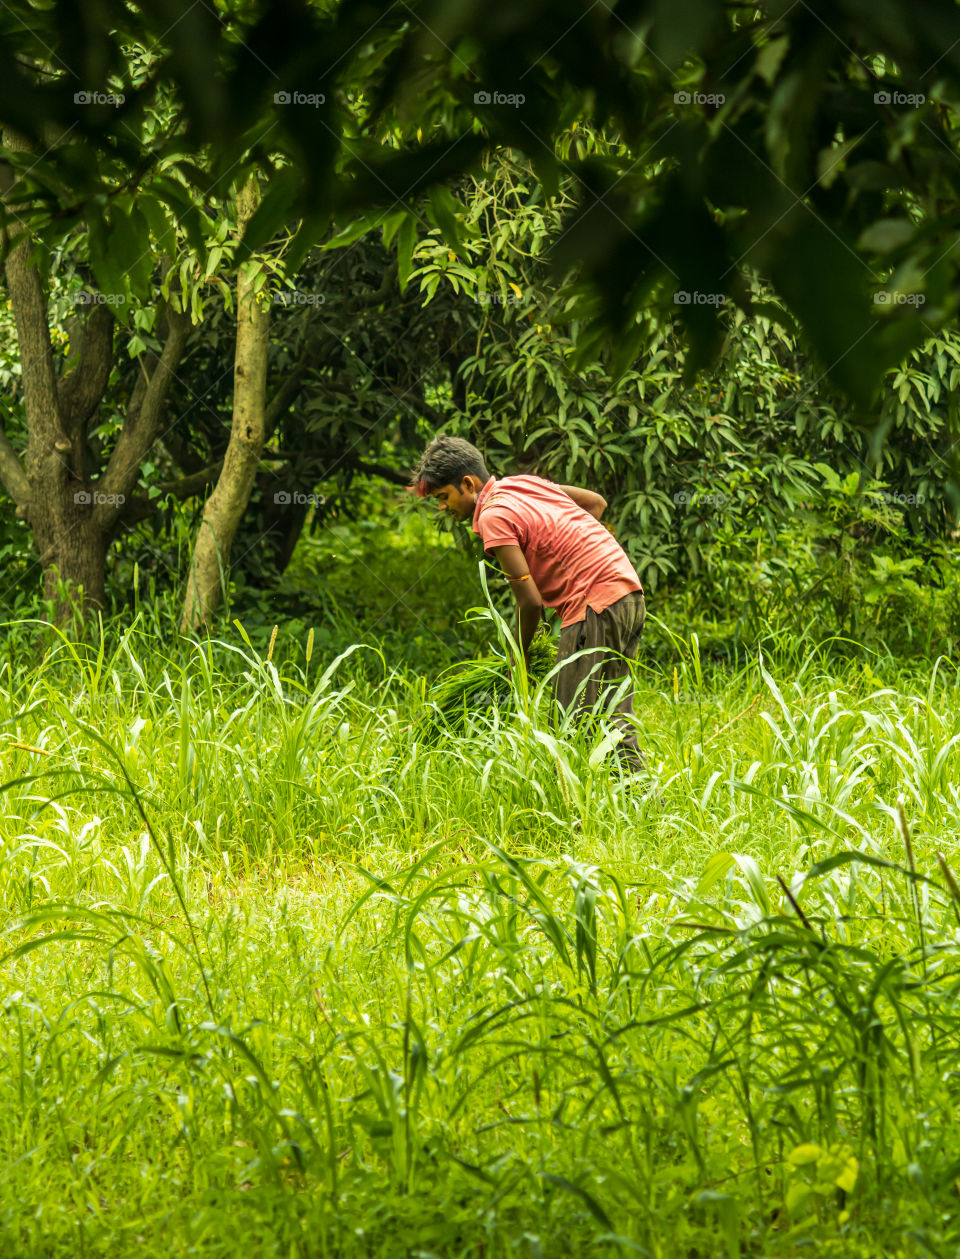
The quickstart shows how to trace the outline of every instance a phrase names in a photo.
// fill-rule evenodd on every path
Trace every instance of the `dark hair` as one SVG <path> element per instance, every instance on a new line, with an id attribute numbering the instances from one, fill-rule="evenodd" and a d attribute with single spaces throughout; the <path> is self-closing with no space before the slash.
<path id="1" fill-rule="evenodd" d="M 465 439 L 446 435 L 441 435 L 432 441 L 425 450 L 413 474 L 414 487 L 419 495 L 423 496 L 444 485 L 450 484 L 458 487 L 465 476 L 473 475 L 486 482 L 490 476 L 480 451 Z"/>

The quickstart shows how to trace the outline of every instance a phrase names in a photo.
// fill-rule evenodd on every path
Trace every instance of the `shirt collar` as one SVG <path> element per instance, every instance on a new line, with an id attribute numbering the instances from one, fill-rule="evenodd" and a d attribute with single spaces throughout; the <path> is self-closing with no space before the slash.
<path id="1" fill-rule="evenodd" d="M 490 476 L 478 495 L 476 502 L 472 525 L 475 532 L 478 532 L 477 525 L 478 518 L 484 504 L 497 482 L 496 476 Z"/>

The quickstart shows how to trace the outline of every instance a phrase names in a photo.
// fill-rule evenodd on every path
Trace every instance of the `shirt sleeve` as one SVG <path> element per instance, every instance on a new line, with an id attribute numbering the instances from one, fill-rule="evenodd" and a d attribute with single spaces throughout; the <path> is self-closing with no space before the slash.
<path id="1" fill-rule="evenodd" d="M 482 511 L 478 523 L 478 528 L 485 550 L 489 551 L 498 546 L 507 545 L 517 545 L 523 548 L 525 540 L 525 532 L 509 508 L 496 506 Z"/>

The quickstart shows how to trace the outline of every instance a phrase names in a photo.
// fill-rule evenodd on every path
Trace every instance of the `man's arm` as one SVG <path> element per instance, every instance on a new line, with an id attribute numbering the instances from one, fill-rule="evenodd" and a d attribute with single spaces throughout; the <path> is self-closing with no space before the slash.
<path id="1" fill-rule="evenodd" d="M 513 590 L 517 608 L 517 636 L 525 662 L 529 663 L 528 648 L 543 614 L 543 600 L 530 572 L 526 560 L 520 547 L 516 545 L 503 545 L 492 548 Z"/>
<path id="2" fill-rule="evenodd" d="M 606 500 L 599 494 L 579 487 L 567 485 L 562 485 L 558 487 L 573 500 L 580 507 L 599 520 L 607 506 Z"/>

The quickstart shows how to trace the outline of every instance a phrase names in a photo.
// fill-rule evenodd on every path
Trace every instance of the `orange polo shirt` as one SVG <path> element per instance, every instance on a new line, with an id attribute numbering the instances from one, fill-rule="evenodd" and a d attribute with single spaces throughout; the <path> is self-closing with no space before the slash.
<path id="1" fill-rule="evenodd" d="M 517 545 L 521 549 L 545 605 L 559 610 L 562 628 L 585 619 L 587 606 L 599 613 L 630 592 L 643 591 L 639 578 L 622 547 L 603 525 L 575 502 L 556 484 L 536 476 L 518 475 L 499 479 L 491 476 L 477 497 L 472 528 L 481 537 L 486 552 L 503 545 Z"/>

